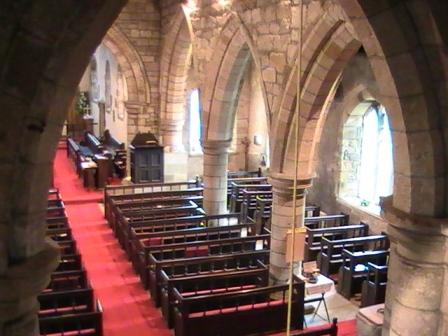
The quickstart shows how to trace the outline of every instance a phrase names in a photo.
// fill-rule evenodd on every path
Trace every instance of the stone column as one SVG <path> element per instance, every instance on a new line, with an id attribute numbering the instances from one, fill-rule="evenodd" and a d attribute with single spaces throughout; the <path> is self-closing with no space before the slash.
<path id="1" fill-rule="evenodd" d="M 8 266 L 5 273 L 0 274 L 0 335 L 5 336 L 35 336 L 39 335 L 37 313 L 39 309 L 39 305 L 35 297 L 46 288 L 50 280 L 51 272 L 55 270 L 57 266 L 59 258 L 59 250 L 54 242 L 47 240 L 42 251 L 20 262 Z"/>
<path id="2" fill-rule="evenodd" d="M 291 227 L 293 219 L 293 193 L 294 177 L 285 174 L 271 173 L 270 182 L 273 187 L 273 198 L 271 222 L 271 241 L 270 264 L 270 273 L 271 279 L 274 284 L 279 284 L 286 283 L 289 277 L 289 264 L 287 264 L 285 259 L 286 251 L 286 238 L 287 232 Z M 311 176 L 304 178 L 299 178 L 297 186 L 296 219 L 297 227 L 303 226 L 304 211 L 306 200 L 306 190 L 311 186 L 312 180 Z"/>
<path id="3" fill-rule="evenodd" d="M 448 221 L 439 219 L 417 216 L 405 213 L 393 207 L 392 196 L 382 203 L 383 215 L 389 224 L 388 233 L 391 240 L 391 251 L 388 275 L 388 283 L 385 307 L 385 316 L 382 335 L 387 336 L 440 336 L 448 334 L 448 276 L 447 272 L 448 256 L 446 252 L 448 229 Z"/>
<path id="4" fill-rule="evenodd" d="M 207 141 L 203 143 L 203 153 L 204 171 L 203 175 L 204 189 L 204 210 L 210 215 L 227 213 L 227 180 L 228 158 L 228 152 L 231 141 L 218 141 Z"/>
<path id="5" fill-rule="evenodd" d="M 163 140 L 163 145 L 168 152 L 183 152 L 185 149 L 183 143 L 183 132 L 184 120 L 161 119 L 161 132 Z"/>

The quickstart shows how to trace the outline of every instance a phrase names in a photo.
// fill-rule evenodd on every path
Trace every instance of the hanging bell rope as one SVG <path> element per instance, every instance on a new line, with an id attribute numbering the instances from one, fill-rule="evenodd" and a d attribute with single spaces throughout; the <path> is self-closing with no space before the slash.
<path id="1" fill-rule="evenodd" d="M 303 0 L 300 0 L 299 5 L 299 11 L 300 23 L 299 30 L 297 70 L 297 86 L 295 112 L 296 121 L 295 128 L 295 158 L 293 190 L 293 211 L 291 225 L 291 257 L 289 271 L 289 280 L 288 301 L 287 318 L 286 335 L 290 336 L 291 332 L 292 308 L 292 299 L 294 276 L 294 262 L 296 239 L 295 240 L 297 221 L 297 198 L 298 176 L 299 154 L 299 137 L 300 129 L 299 120 L 301 113 L 301 106 L 300 102 L 302 93 L 301 76 L 302 66 L 303 44 Z M 300 264 L 299 269 L 302 268 Z"/>

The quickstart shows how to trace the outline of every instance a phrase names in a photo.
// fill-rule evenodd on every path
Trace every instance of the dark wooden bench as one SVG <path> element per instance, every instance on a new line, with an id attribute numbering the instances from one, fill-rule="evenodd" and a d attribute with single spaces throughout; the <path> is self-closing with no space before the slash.
<path id="1" fill-rule="evenodd" d="M 332 239 L 345 239 L 350 238 L 367 236 L 369 231 L 368 224 L 362 223 L 358 225 L 337 226 L 335 227 L 315 228 L 305 227 L 306 229 L 305 251 L 304 256 L 304 261 L 309 261 L 316 260 L 319 252 L 321 251 L 321 238 L 326 237 Z"/>
<path id="2" fill-rule="evenodd" d="M 51 275 L 50 283 L 47 287 L 43 292 L 44 293 L 66 291 L 76 289 L 88 288 L 89 284 L 87 278 L 86 272 L 83 268 L 78 270 L 67 271 L 53 272 Z"/>
<path id="3" fill-rule="evenodd" d="M 250 183 L 252 184 L 242 184 L 234 182 L 231 182 L 231 191 L 230 198 L 229 211 L 235 213 L 239 213 L 241 210 L 241 206 L 244 200 L 243 192 L 246 191 L 272 191 L 272 185 L 268 184 Z"/>
<path id="4" fill-rule="evenodd" d="M 182 230 L 148 233 L 143 239 L 135 240 L 137 247 L 136 255 L 132 258 L 138 258 L 137 264 L 137 268 L 140 272 L 143 278 L 143 282 L 145 282 L 146 267 L 149 263 L 149 256 L 152 252 L 154 250 L 160 249 L 161 246 L 168 248 L 175 245 L 191 243 L 210 242 L 221 240 L 225 241 L 227 239 L 240 238 L 251 234 L 252 229 L 251 224 L 245 224 L 241 225 L 233 225 L 218 227 L 201 227 Z"/>
<path id="5" fill-rule="evenodd" d="M 66 226 L 67 227 L 57 228 L 47 228 L 46 236 L 57 242 L 60 241 L 73 240 L 72 232 L 71 231 L 70 227 Z"/>
<path id="6" fill-rule="evenodd" d="M 372 236 L 359 237 L 344 239 L 331 240 L 325 237 L 321 241 L 321 249 L 320 256 L 318 259 L 320 272 L 327 277 L 338 273 L 339 269 L 342 265 L 343 261 L 342 252 L 345 249 L 352 252 L 365 251 L 383 251 L 388 250 L 389 242 L 386 235 L 374 235 Z"/>
<path id="7" fill-rule="evenodd" d="M 162 282 L 160 295 L 161 299 L 162 313 L 170 328 L 173 327 L 174 322 L 172 318 L 173 308 L 175 306 L 174 289 L 184 298 L 219 293 L 226 293 L 268 286 L 269 280 L 269 271 L 268 267 L 260 262 L 258 268 L 250 267 L 243 267 L 233 270 L 224 269 L 220 270 L 214 269 L 208 272 L 202 272 L 197 274 L 177 275 L 169 275 L 162 271 L 161 276 Z"/>
<path id="8" fill-rule="evenodd" d="M 130 230 L 135 227 L 151 226 L 152 222 L 157 221 L 170 220 L 174 220 L 177 218 L 201 218 L 205 216 L 205 212 L 195 204 L 191 204 L 186 206 L 171 208 L 164 208 L 140 211 L 138 212 L 129 213 L 125 216 L 119 209 L 117 212 L 117 216 L 112 224 L 116 235 L 123 246 L 126 245 L 130 235 Z"/>
<path id="9" fill-rule="evenodd" d="M 127 154 L 125 144 L 121 142 L 119 142 L 116 138 L 112 136 L 109 130 L 105 130 L 102 140 L 102 146 L 105 151 L 111 153 L 112 159 L 111 164 L 112 162 L 112 167 L 113 171 L 118 177 L 122 178 L 126 176 Z"/>
<path id="10" fill-rule="evenodd" d="M 204 257 L 220 255 L 228 255 L 239 254 L 247 252 L 262 251 L 268 251 L 270 246 L 270 234 L 263 234 L 263 235 L 215 240 L 202 241 L 174 244 L 167 246 L 154 246 L 148 258 L 148 264 L 146 267 L 147 274 L 145 287 L 156 286 L 161 282 L 159 276 L 161 262 L 169 260 L 194 258 L 197 257 Z"/>
<path id="11" fill-rule="evenodd" d="M 257 209 L 257 198 L 264 199 L 272 199 L 272 190 L 242 190 L 242 202 L 240 207 L 241 209 L 241 219 L 246 222 L 255 222 L 254 214 Z"/>
<path id="12" fill-rule="evenodd" d="M 304 222 L 305 226 L 311 228 L 322 228 L 331 227 L 344 226 L 349 225 L 349 215 L 342 213 L 341 214 L 312 217 L 305 217 Z"/>
<path id="13" fill-rule="evenodd" d="M 230 200 L 232 192 L 233 185 L 236 184 L 267 184 L 268 182 L 268 178 L 266 177 L 260 176 L 262 177 L 229 177 L 227 180 L 227 203 L 230 207 Z"/>
<path id="14" fill-rule="evenodd" d="M 213 288 L 227 288 L 230 283 L 234 286 L 239 284 L 235 280 L 249 275 L 256 278 L 257 284 L 267 286 L 268 278 L 269 274 L 268 269 L 265 265 L 269 263 L 269 251 L 257 251 L 255 252 L 243 253 L 231 255 L 222 255 L 207 257 L 201 257 L 186 259 L 173 260 L 160 263 L 160 283 L 156 285 L 156 292 L 161 301 L 162 309 L 162 313 L 171 329 L 173 324 L 172 313 L 172 309 L 174 305 L 173 288 L 176 288 L 181 293 L 187 290 L 194 291 L 196 295 L 201 294 L 196 291 L 202 290 L 207 286 L 213 285 Z M 205 285 L 200 282 L 205 281 Z"/>
<path id="15" fill-rule="evenodd" d="M 262 177 L 262 173 L 261 168 L 259 168 L 255 171 L 228 171 L 227 174 L 228 179 L 245 178 Z"/>
<path id="16" fill-rule="evenodd" d="M 354 294 L 361 293 L 362 289 L 362 284 L 368 273 L 368 269 L 367 264 L 370 262 L 383 266 L 387 265 L 389 253 L 388 251 L 380 251 L 376 250 L 370 251 L 360 251 L 352 252 L 345 249 L 342 252 L 343 263 L 339 271 L 337 290 L 341 295 L 348 299 L 350 299 Z"/>
<path id="17" fill-rule="evenodd" d="M 386 265 L 378 265 L 368 261 L 367 266 L 367 275 L 365 280 L 362 285 L 361 307 L 364 307 L 377 304 L 384 303 L 386 294 L 388 266 Z"/>
<path id="18" fill-rule="evenodd" d="M 240 336 L 254 334 L 262 334 L 270 332 L 278 332 L 284 330 L 287 318 L 288 304 L 288 284 L 278 286 L 271 286 L 229 293 L 204 295 L 184 298 L 175 288 L 173 292 L 176 303 L 174 307 L 175 336 L 215 335 L 225 335 Z M 292 319 L 292 329 L 302 329 L 304 312 L 304 283 L 297 279 L 293 286 L 291 307 Z"/>
<path id="19" fill-rule="evenodd" d="M 202 196 L 203 188 L 201 188 L 198 180 L 193 181 L 169 183 L 153 183 L 112 186 L 106 186 L 104 190 L 105 219 L 109 219 L 109 212 L 112 205 L 111 203 L 112 199 L 115 200 L 115 204 L 133 203 L 139 201 L 151 200 L 157 198 L 186 198 L 192 196 Z"/>
<path id="20" fill-rule="evenodd" d="M 43 317 L 39 318 L 40 336 L 69 336 L 73 335 L 94 336 L 103 336 L 102 315 L 102 308 L 97 301 L 95 311 L 91 312 L 78 313 L 70 315 L 53 316 Z"/>

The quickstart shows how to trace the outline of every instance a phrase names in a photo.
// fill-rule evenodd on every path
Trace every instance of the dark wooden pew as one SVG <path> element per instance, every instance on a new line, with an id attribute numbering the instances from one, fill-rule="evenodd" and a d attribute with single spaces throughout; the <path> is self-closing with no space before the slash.
<path id="1" fill-rule="evenodd" d="M 52 229 L 65 228 L 69 227 L 68 218 L 65 216 L 60 216 L 56 217 L 47 217 L 46 220 L 47 225 L 47 229 Z"/>
<path id="2" fill-rule="evenodd" d="M 87 279 L 86 271 L 83 269 L 78 270 L 67 271 L 53 272 L 51 275 L 50 283 L 47 287 L 43 292 L 44 293 L 56 292 L 65 291 L 76 289 L 89 288 L 89 283 Z"/>
<path id="3" fill-rule="evenodd" d="M 268 178 L 266 177 L 260 176 L 262 177 L 232 177 L 228 178 L 227 183 L 227 203 L 230 208 L 230 206 L 231 196 L 234 183 L 235 184 L 249 184 L 253 185 L 258 184 L 268 184 Z"/>
<path id="4" fill-rule="evenodd" d="M 374 235 L 372 236 L 358 237 L 346 239 L 331 240 L 325 237 L 321 241 L 321 249 L 320 258 L 318 258 L 320 272 L 327 277 L 338 272 L 343 262 L 342 251 L 345 249 L 352 252 L 365 251 L 384 251 L 388 250 L 389 242 L 386 235 Z"/>
<path id="5" fill-rule="evenodd" d="M 198 292 L 207 289 L 222 291 L 222 288 L 234 287 L 243 283 L 247 284 L 247 280 L 256 282 L 257 287 L 262 286 L 267 286 L 269 273 L 268 269 L 265 265 L 269 262 L 269 251 L 255 251 L 257 252 L 244 253 L 232 255 L 223 255 L 208 257 L 201 257 L 169 261 L 162 265 L 160 271 L 160 279 L 161 283 L 156 286 L 156 292 L 160 300 L 162 307 L 162 312 L 170 328 L 173 325 L 172 312 L 174 305 L 173 289 L 176 288 L 182 294 L 187 291 L 194 292 L 190 295 L 196 295 L 205 294 Z M 248 276 L 250 279 L 243 279 Z"/>
<path id="6" fill-rule="evenodd" d="M 95 311 L 92 312 L 78 313 L 72 315 L 52 316 L 39 318 L 40 336 L 67 336 L 72 335 L 95 336 L 103 336 L 102 315 L 102 308 L 97 300 Z"/>
<path id="7" fill-rule="evenodd" d="M 112 162 L 111 160 L 113 172 L 119 177 L 122 178 L 126 176 L 127 153 L 126 151 L 125 144 L 120 142 L 114 137 L 111 134 L 109 130 L 105 130 L 102 140 L 102 145 L 103 149 L 111 154 Z"/>
<path id="8" fill-rule="evenodd" d="M 200 183 L 198 179 L 193 181 L 169 183 L 153 183 L 112 186 L 109 185 L 104 188 L 104 196 L 105 218 L 109 220 L 109 216 L 112 198 L 117 202 L 115 204 L 131 203 L 138 201 L 150 200 L 156 198 L 183 196 L 183 197 L 194 196 L 202 196 L 202 188 L 200 188 Z M 188 191 L 184 194 L 179 195 L 175 193 L 171 194 L 165 194 L 153 195 L 157 192 L 166 192 L 183 191 L 195 188 L 195 191 Z"/>
<path id="9" fill-rule="evenodd" d="M 370 251 L 360 251 L 352 252 L 345 249 L 342 252 L 343 263 L 339 271 L 337 290 L 341 295 L 348 299 L 350 299 L 354 294 L 361 293 L 362 288 L 362 284 L 368 273 L 367 263 L 371 262 L 377 265 L 386 266 L 387 264 L 389 253 L 388 251 L 380 251 L 376 250 Z"/>
<path id="10" fill-rule="evenodd" d="M 69 227 L 65 227 L 61 228 L 51 228 L 47 229 L 46 236 L 57 242 L 60 241 L 73 240 L 73 238 L 71 230 Z"/>
<path id="11" fill-rule="evenodd" d="M 314 228 L 306 227 L 306 234 L 305 249 L 304 260 L 309 261 L 316 260 L 319 252 L 321 251 L 321 241 L 324 236 L 331 239 L 346 239 L 350 238 L 367 236 L 369 231 L 368 225 L 364 223 L 360 223 L 359 225 L 353 225 L 330 227 L 318 228 Z"/>
<path id="12" fill-rule="evenodd" d="M 246 222 L 255 222 L 254 214 L 257 208 L 257 198 L 264 199 L 272 199 L 272 190 L 242 190 L 242 202 L 240 206 L 241 210 L 241 219 Z"/>
<path id="13" fill-rule="evenodd" d="M 262 177 L 262 173 L 261 168 L 259 168 L 255 171 L 228 171 L 227 174 L 228 179 L 245 178 Z"/>
<path id="14" fill-rule="evenodd" d="M 167 245 L 154 246 L 148 258 L 148 264 L 146 267 L 147 274 L 145 287 L 154 286 L 160 283 L 160 264 L 164 261 L 170 260 L 221 255 L 227 255 L 238 254 L 248 252 L 261 251 L 265 251 L 269 250 L 270 244 L 270 234 L 263 234 L 263 235 L 224 239 L 192 242 Z"/>
<path id="15" fill-rule="evenodd" d="M 200 218 L 205 216 L 205 212 L 195 204 L 193 203 L 185 206 L 170 208 L 171 207 L 157 208 L 149 210 L 137 211 L 130 213 L 129 212 L 125 215 L 122 211 L 118 209 L 117 215 L 111 224 L 121 244 L 126 245 L 130 235 L 130 230 L 135 227 L 147 226 L 147 223 L 151 223 L 158 220 L 167 220 L 179 218 L 199 217 Z"/>
<path id="16" fill-rule="evenodd" d="M 174 308 L 175 336 L 197 336 L 225 335 L 240 336 L 254 334 L 263 334 L 269 332 L 278 332 L 284 330 L 288 304 L 288 285 L 282 285 L 258 288 L 229 293 L 204 295 L 184 298 L 176 289 L 173 290 L 176 303 Z M 304 283 L 297 279 L 293 285 L 292 304 L 292 328 L 302 329 L 304 312 Z"/>
<path id="17" fill-rule="evenodd" d="M 304 222 L 305 226 L 311 228 L 320 228 L 331 227 L 344 226 L 349 225 L 349 215 L 342 213 L 341 214 L 333 215 L 329 215 L 313 217 L 305 217 Z"/>
<path id="18" fill-rule="evenodd" d="M 364 307 L 377 304 L 384 303 L 385 301 L 387 283 L 387 279 L 388 265 L 379 265 L 369 262 L 368 261 L 367 266 L 368 269 L 366 279 L 363 283 L 362 286 L 361 307 Z"/>
<path id="19" fill-rule="evenodd" d="M 272 191 L 272 185 L 268 184 L 260 184 L 256 183 L 246 184 L 242 184 L 234 182 L 231 182 L 231 191 L 230 198 L 229 211 L 235 213 L 239 213 L 241 210 L 241 205 L 244 200 L 243 191 Z"/>
<path id="20" fill-rule="evenodd" d="M 136 254 L 139 259 L 137 262 L 137 266 L 143 278 L 143 282 L 145 283 L 146 266 L 150 264 L 149 256 L 154 250 L 158 250 L 162 245 L 165 249 L 175 245 L 190 243 L 210 242 L 235 238 L 240 238 L 252 234 L 253 229 L 251 224 L 245 224 L 241 225 L 233 225 L 218 227 L 199 227 L 182 230 L 159 232 L 149 233 L 142 239 L 134 240 L 137 249 Z"/>
<path id="21" fill-rule="evenodd" d="M 220 293 L 228 293 L 268 286 L 269 278 L 269 270 L 265 265 L 261 264 L 260 268 L 256 269 L 240 269 L 233 271 L 228 270 L 216 271 L 215 270 L 195 275 L 179 276 L 170 277 L 162 272 L 162 289 L 165 285 L 165 296 L 162 302 L 162 312 L 170 328 L 173 327 L 174 322 L 172 318 L 173 313 L 172 309 L 175 305 L 174 292 L 174 288 L 183 298 Z"/>

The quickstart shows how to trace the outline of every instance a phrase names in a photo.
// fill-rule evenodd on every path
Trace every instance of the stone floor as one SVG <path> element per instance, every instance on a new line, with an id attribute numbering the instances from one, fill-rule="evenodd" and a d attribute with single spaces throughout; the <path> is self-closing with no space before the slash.
<path id="1" fill-rule="evenodd" d="M 349 301 L 342 296 L 336 292 L 334 286 L 331 291 L 325 294 L 325 298 L 328 309 L 330 320 L 336 317 L 339 321 L 350 320 L 355 319 L 358 311 L 359 307 L 354 300 Z M 308 314 L 304 317 L 308 326 L 312 326 L 327 323 L 325 309 L 323 303 L 322 303 L 318 310 L 317 315 L 313 318 L 314 313 Z M 313 306 L 317 307 L 318 303 L 312 303 Z"/>

